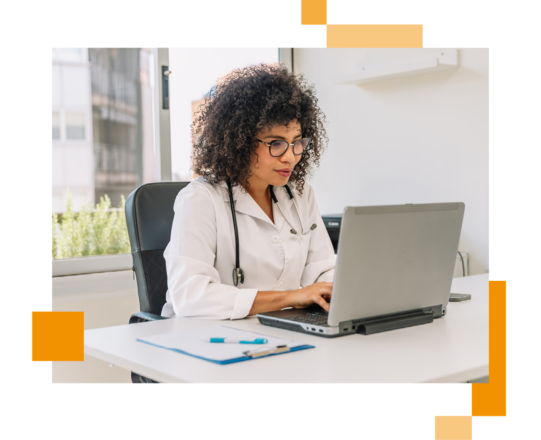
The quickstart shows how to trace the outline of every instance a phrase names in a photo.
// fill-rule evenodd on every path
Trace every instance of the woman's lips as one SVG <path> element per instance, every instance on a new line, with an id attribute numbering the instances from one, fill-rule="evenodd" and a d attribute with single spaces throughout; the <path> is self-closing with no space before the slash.
<path id="1" fill-rule="evenodd" d="M 289 170 L 274 170 L 283 177 L 289 177 L 291 175 L 291 171 Z"/>

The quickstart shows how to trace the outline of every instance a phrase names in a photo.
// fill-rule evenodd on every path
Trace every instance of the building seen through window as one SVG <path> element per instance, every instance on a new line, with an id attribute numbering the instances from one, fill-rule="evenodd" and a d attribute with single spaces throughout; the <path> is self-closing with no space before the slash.
<path id="1" fill-rule="evenodd" d="M 155 181 L 154 160 L 152 95 L 149 72 L 153 50 L 136 48 L 122 49 L 105 49 L 70 48 L 53 50 L 53 107 L 52 111 L 53 163 L 53 213 L 58 215 L 53 216 L 53 238 L 57 238 L 58 243 L 53 243 L 53 258 L 65 258 L 91 255 L 96 252 L 104 253 L 103 246 L 90 243 L 91 239 L 103 241 L 106 235 L 112 242 L 111 253 L 126 252 L 127 235 L 115 239 L 122 227 L 124 213 L 113 215 L 127 196 L 141 184 Z M 101 200 L 107 200 L 100 205 L 100 209 L 105 209 L 110 217 L 110 224 L 93 224 L 93 212 Z M 80 239 L 80 243 L 68 243 L 67 232 L 62 235 L 63 226 L 80 229 L 69 233 Z M 73 222 L 64 224 L 64 219 L 73 217 Z M 90 212 L 89 216 L 83 215 L 85 209 Z M 88 224 L 81 224 L 88 217 Z"/>
<path id="2" fill-rule="evenodd" d="M 143 183 L 155 181 L 154 172 L 152 124 L 152 95 L 149 82 L 149 58 L 150 52 L 139 49 L 89 49 L 89 55 L 91 70 L 92 120 L 94 155 L 94 180 L 96 201 L 107 193 L 115 207 L 119 204 L 121 195 L 126 196 Z"/>
<path id="3" fill-rule="evenodd" d="M 52 139 L 55 140 L 59 140 L 60 138 L 60 120 L 59 113 L 57 112 L 53 112 L 52 115 Z"/>
<path id="4" fill-rule="evenodd" d="M 73 140 L 77 139 L 84 140 L 85 138 L 85 113 L 74 113 L 70 112 L 65 114 L 66 122 L 66 139 Z"/>
<path id="5" fill-rule="evenodd" d="M 140 184 L 154 181 L 152 101 L 152 93 L 149 81 L 149 61 L 151 49 L 70 49 L 53 49 L 53 103 L 52 126 L 53 148 L 53 212 L 60 213 L 64 212 L 69 191 L 75 212 L 79 211 L 85 199 L 92 207 L 107 193 L 114 207 L 119 205 L 121 194 L 125 197 Z"/>

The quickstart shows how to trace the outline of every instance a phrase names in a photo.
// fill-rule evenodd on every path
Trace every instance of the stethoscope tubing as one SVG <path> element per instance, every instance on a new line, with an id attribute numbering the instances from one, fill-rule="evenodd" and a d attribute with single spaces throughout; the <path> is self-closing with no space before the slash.
<path id="1" fill-rule="evenodd" d="M 229 193 L 230 206 L 232 215 L 235 238 L 236 253 L 235 258 L 235 268 L 233 271 L 233 282 L 236 287 L 240 281 L 242 285 L 244 282 L 244 273 L 240 267 L 239 242 L 238 230 L 232 188 L 230 180 L 228 178 L 227 182 Z M 299 210 L 290 188 L 286 184 L 284 187 L 286 190 L 295 207 L 301 226 L 301 233 L 299 234 L 287 218 L 282 210 L 274 193 L 273 187 L 271 184 L 269 187 L 271 197 L 274 203 L 276 204 L 284 218 L 291 227 L 290 232 L 295 235 L 306 235 L 318 226 L 314 223 L 306 233 L 303 228 L 302 221 Z"/>

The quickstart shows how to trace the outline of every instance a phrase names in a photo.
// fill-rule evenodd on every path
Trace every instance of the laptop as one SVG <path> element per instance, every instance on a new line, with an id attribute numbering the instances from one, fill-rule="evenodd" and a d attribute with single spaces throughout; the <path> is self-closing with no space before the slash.
<path id="1" fill-rule="evenodd" d="M 465 207 L 463 202 L 451 203 L 417 204 L 348 207 L 344 210 L 339 236 L 339 243 L 329 313 L 317 305 L 304 309 L 289 309 L 257 314 L 260 324 L 326 337 L 335 337 L 356 333 L 369 334 L 427 323 L 446 314 L 454 271 Z"/>

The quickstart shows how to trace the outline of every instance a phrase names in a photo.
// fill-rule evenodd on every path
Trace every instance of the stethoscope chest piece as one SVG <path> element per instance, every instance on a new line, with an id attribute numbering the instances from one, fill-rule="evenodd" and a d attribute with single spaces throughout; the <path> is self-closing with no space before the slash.
<path id="1" fill-rule="evenodd" d="M 241 285 L 242 284 L 244 283 L 244 273 L 242 269 L 240 268 L 234 268 L 233 271 L 233 281 L 235 286 L 239 285 L 239 281 Z"/>

